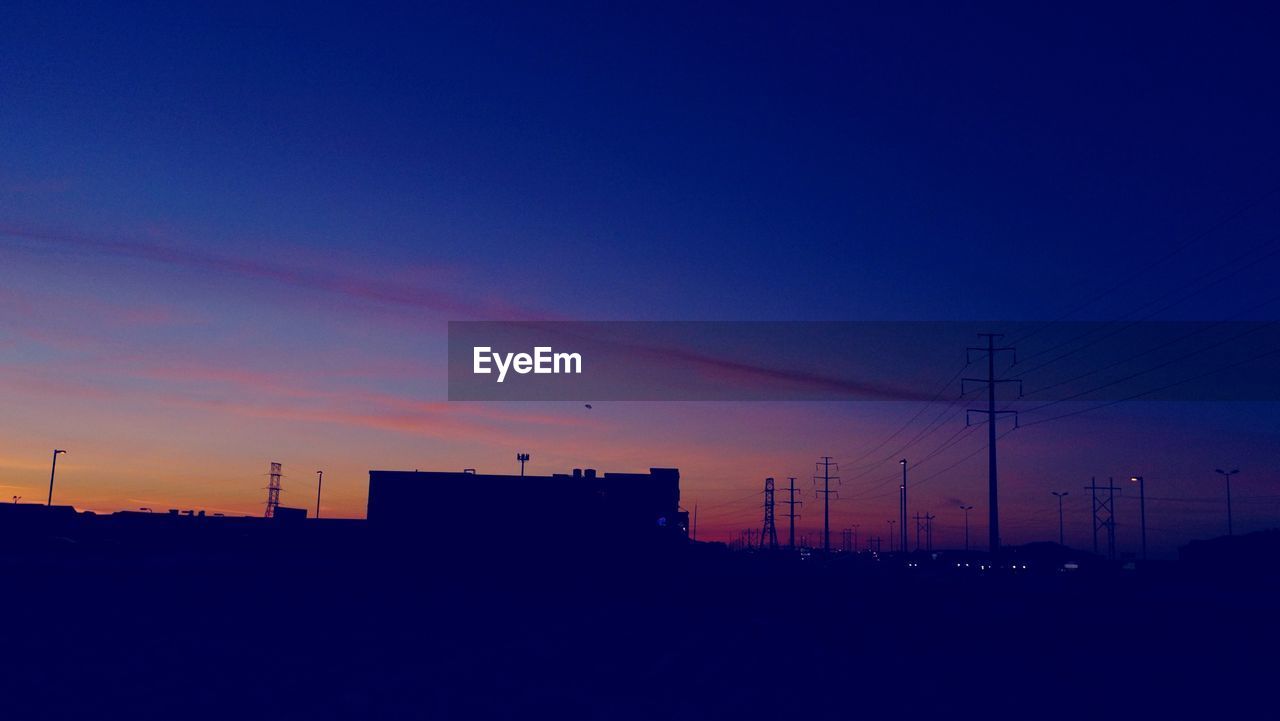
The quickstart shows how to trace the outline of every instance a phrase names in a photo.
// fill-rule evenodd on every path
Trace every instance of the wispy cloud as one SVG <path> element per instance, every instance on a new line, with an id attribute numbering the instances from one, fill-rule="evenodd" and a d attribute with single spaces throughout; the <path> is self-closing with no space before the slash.
<path id="1" fill-rule="evenodd" d="M 19 247 L 18 240 L 38 250 L 55 248 L 138 260 L 232 277 L 268 281 L 314 292 L 323 292 L 374 304 L 432 312 L 455 318 L 528 319 L 549 317 L 548 313 L 539 312 L 525 304 L 510 303 L 490 297 L 471 296 L 430 287 L 421 283 L 408 284 L 390 279 L 365 277 L 352 273 L 308 268 L 207 252 L 195 249 L 144 241 L 103 239 L 51 233 L 16 227 L 0 226 L 0 237 L 9 237 L 11 247 Z"/>

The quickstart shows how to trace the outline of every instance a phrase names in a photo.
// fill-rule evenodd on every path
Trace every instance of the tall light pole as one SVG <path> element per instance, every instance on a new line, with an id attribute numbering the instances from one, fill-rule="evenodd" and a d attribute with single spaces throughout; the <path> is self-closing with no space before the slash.
<path id="1" fill-rule="evenodd" d="M 1140 493 L 1140 510 L 1143 560 L 1147 560 L 1147 543 L 1145 519 L 1145 482 L 1143 476 L 1131 476 L 1130 481 L 1139 483 Z"/>
<path id="2" fill-rule="evenodd" d="M 1228 521 L 1228 535 L 1233 537 L 1233 528 L 1231 498 L 1230 481 L 1231 476 L 1239 473 L 1239 469 L 1237 468 L 1230 471 L 1225 471 L 1221 469 L 1215 469 L 1216 473 L 1222 475 L 1226 480 L 1227 503 Z"/>
<path id="3" fill-rule="evenodd" d="M 316 471 L 318 477 L 317 494 L 315 518 L 320 518 L 320 506 L 323 477 L 323 471 L 321 470 Z"/>
<path id="4" fill-rule="evenodd" d="M 900 534 L 899 547 L 900 551 L 905 552 L 907 545 L 907 480 L 908 464 L 907 459 L 903 458 L 899 461 L 902 468 L 902 481 L 900 489 L 900 501 L 899 530 Z"/>
<path id="5" fill-rule="evenodd" d="M 971 505 L 961 505 L 960 508 L 964 513 L 965 525 L 964 523 L 965 533 L 964 535 L 965 539 L 965 550 L 969 551 L 969 512 L 975 508 Z"/>
<path id="6" fill-rule="evenodd" d="M 522 478 L 525 474 L 525 464 L 530 458 L 530 454 L 526 453 L 517 453 L 517 459 L 520 464 L 520 474 Z"/>
<path id="7" fill-rule="evenodd" d="M 894 552 L 894 538 L 895 540 L 894 528 L 896 521 L 891 519 L 887 521 L 887 522 L 890 527 L 889 537 L 890 543 L 890 552 Z"/>
<path id="8" fill-rule="evenodd" d="M 53 449 L 52 461 L 49 490 L 48 495 L 47 506 L 51 506 L 54 481 L 56 470 L 56 463 L 58 455 L 66 453 L 68 451 L 61 449 Z"/>
<path id="9" fill-rule="evenodd" d="M 1061 492 L 1053 491 L 1051 493 L 1058 498 L 1059 512 L 1059 544 L 1065 547 L 1064 536 L 1063 509 L 1063 498 L 1070 494 L 1065 491 Z"/>

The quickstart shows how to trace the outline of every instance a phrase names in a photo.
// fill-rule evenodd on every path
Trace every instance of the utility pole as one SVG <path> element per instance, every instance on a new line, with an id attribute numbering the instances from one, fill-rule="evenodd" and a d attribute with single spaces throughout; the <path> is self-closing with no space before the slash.
<path id="1" fill-rule="evenodd" d="M 894 543 L 895 535 L 894 531 L 894 527 L 897 521 L 891 519 L 887 521 L 890 528 L 889 536 L 890 544 L 890 550 L 891 554 L 895 550 Z"/>
<path id="2" fill-rule="evenodd" d="M 1063 498 L 1070 494 L 1065 491 L 1061 492 L 1053 491 L 1051 493 L 1058 498 L 1059 514 L 1059 545 L 1065 546 L 1064 537 L 1063 508 Z M 1095 544 L 1095 552 L 1096 550 L 1096 542 Z"/>
<path id="3" fill-rule="evenodd" d="M 796 546 L 795 531 L 795 521 L 798 515 L 795 511 L 796 505 L 803 505 L 803 501 L 797 501 L 795 497 L 795 477 L 789 477 L 789 497 L 787 501 L 783 501 L 790 507 L 787 515 L 789 520 L 789 538 L 788 545 L 791 550 L 795 550 Z"/>
<path id="4" fill-rule="evenodd" d="M 964 513 L 964 525 L 965 551 L 968 551 L 970 546 L 969 541 L 969 512 L 975 507 L 971 505 L 961 505 L 960 508 Z"/>
<path id="5" fill-rule="evenodd" d="M 966 349 L 967 361 L 974 352 L 985 353 L 988 361 L 988 375 L 986 379 L 962 378 L 962 396 L 965 382 L 983 383 L 987 386 L 988 404 L 985 410 L 968 410 L 966 414 L 966 426 L 969 422 L 969 414 L 978 413 L 987 415 L 988 433 L 989 486 L 989 543 L 990 551 L 994 556 L 1000 549 L 997 472 L 997 454 L 995 424 L 998 416 L 1008 414 L 1014 415 L 1016 428 L 1016 411 L 997 411 L 995 407 L 996 396 L 995 390 L 998 383 L 1017 383 L 1019 387 L 1019 398 L 1022 394 L 1022 385 L 1019 379 L 996 379 L 995 374 L 995 359 L 997 352 L 1014 352 L 1014 363 L 1016 363 L 1016 350 L 1012 347 L 995 347 L 995 341 L 1003 334 L 979 333 L 979 337 L 987 338 L 987 347 L 970 347 Z"/>
<path id="6" fill-rule="evenodd" d="M 853 547 L 856 552 L 858 545 L 858 530 L 861 524 L 852 524 L 853 542 Z"/>
<path id="7" fill-rule="evenodd" d="M 842 552 L 848 553 L 852 551 L 853 547 L 852 542 L 852 527 L 848 527 L 842 530 L 842 541 L 841 548 Z"/>
<path id="8" fill-rule="evenodd" d="M 916 543 L 915 550 L 920 551 L 922 547 L 921 542 L 921 534 L 923 531 L 925 538 L 925 543 L 923 547 L 927 551 L 932 551 L 932 520 L 937 517 L 927 512 L 923 515 L 917 513 L 912 517 L 915 521 L 916 535 Z"/>
<path id="9" fill-rule="evenodd" d="M 902 468 L 902 481 L 900 487 L 900 501 L 899 528 L 901 536 L 899 544 L 899 550 L 905 553 L 907 546 L 907 484 L 908 462 L 906 458 L 902 458 L 899 462 Z"/>
<path id="10" fill-rule="evenodd" d="M 830 490 L 830 483 L 833 479 L 839 483 L 839 476 L 832 476 L 831 472 L 833 465 L 837 471 L 839 465 L 833 462 L 832 457 L 824 456 L 814 465 L 823 472 L 821 476 L 815 475 L 814 480 L 815 486 L 820 477 L 823 482 L 822 489 L 816 493 L 824 499 L 823 545 L 823 554 L 829 554 L 830 550 L 829 506 L 830 494 L 839 492 Z"/>
<path id="11" fill-rule="evenodd" d="M 1142 557 L 1144 561 L 1147 560 L 1147 540 L 1145 516 L 1145 481 L 1143 476 L 1131 476 L 1130 481 L 1139 483 L 1140 497 L 1140 515 L 1142 548 Z"/>
<path id="12" fill-rule="evenodd" d="M 1220 469 L 1213 469 L 1226 480 L 1226 535 L 1235 535 L 1235 530 L 1231 524 L 1231 476 L 1240 473 L 1240 469 L 1232 469 L 1228 471 Z M 50 480 L 49 484 L 51 488 L 54 483 Z"/>
<path id="13" fill-rule="evenodd" d="M 763 506 L 764 512 L 763 525 L 761 533 L 761 547 L 763 548 L 767 540 L 770 549 L 777 549 L 778 543 L 775 522 L 774 477 L 767 477 L 765 481 Z"/>
<path id="14" fill-rule="evenodd" d="M 319 470 L 316 472 L 318 477 L 317 494 L 315 518 L 320 519 L 320 506 L 323 477 L 323 470 Z"/>
<path id="15" fill-rule="evenodd" d="M 54 481 L 56 470 L 56 462 L 59 455 L 67 453 L 67 451 L 63 449 L 53 449 L 49 490 L 48 495 L 47 506 L 51 506 Z"/>
<path id="16" fill-rule="evenodd" d="M 520 464 L 520 476 L 524 478 L 525 472 L 525 463 L 530 460 L 530 454 L 522 452 L 517 453 L 517 460 Z"/>

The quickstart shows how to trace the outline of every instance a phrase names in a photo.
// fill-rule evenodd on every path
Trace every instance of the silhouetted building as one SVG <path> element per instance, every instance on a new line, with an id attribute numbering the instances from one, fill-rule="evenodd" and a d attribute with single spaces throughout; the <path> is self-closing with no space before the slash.
<path id="1" fill-rule="evenodd" d="M 1179 558 L 1190 566 L 1203 569 L 1210 568 L 1221 570 L 1246 570 L 1256 573 L 1274 573 L 1280 566 L 1280 528 L 1262 531 L 1202 540 L 1194 540 L 1179 548 Z"/>
<path id="2" fill-rule="evenodd" d="M 306 519 L 308 511 L 304 508 L 276 506 L 272 518 L 278 521 L 285 522 L 294 522 Z"/>
<path id="3" fill-rule="evenodd" d="M 471 472 L 370 471 L 368 518 L 371 528 L 378 532 L 417 536 L 420 541 L 435 545 L 504 543 L 514 549 L 546 544 L 609 544 L 688 539 L 688 513 L 680 510 L 679 470 L 668 468 L 651 468 L 648 473 L 596 473 L 594 468 L 549 476 L 482 475 Z"/>

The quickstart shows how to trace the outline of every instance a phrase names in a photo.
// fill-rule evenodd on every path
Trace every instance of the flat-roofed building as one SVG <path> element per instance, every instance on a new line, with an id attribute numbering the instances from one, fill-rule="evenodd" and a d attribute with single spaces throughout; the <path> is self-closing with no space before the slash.
<path id="1" fill-rule="evenodd" d="M 688 538 L 688 514 L 680 509 L 679 470 L 671 468 L 650 468 L 648 473 L 596 473 L 592 468 L 548 476 L 484 475 L 472 472 L 370 471 L 368 519 L 373 531 L 420 535 L 423 542 L 435 544 L 486 543 L 503 538 L 520 545 L 531 542 L 611 543 Z"/>

